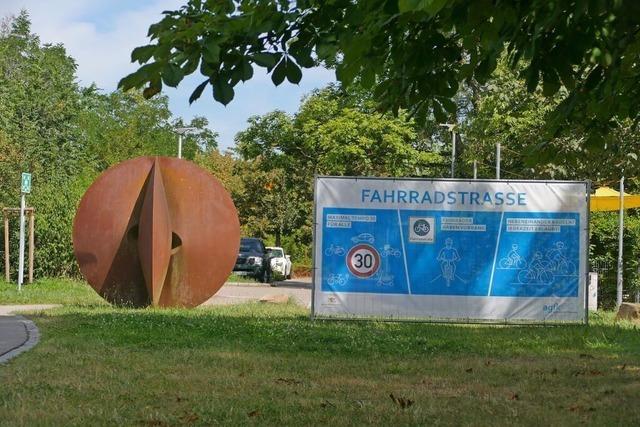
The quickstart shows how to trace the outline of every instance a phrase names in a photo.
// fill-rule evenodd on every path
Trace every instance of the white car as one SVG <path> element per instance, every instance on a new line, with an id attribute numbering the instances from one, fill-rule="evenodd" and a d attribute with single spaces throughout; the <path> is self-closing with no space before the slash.
<path id="1" fill-rule="evenodd" d="M 292 264 L 290 256 L 285 254 L 283 248 L 279 247 L 266 247 L 267 255 L 270 259 L 270 266 L 271 274 L 275 278 L 291 279 Z"/>

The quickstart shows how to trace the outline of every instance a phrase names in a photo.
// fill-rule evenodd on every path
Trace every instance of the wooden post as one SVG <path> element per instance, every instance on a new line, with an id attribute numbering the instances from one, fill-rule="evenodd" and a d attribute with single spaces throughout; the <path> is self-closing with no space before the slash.
<path id="1" fill-rule="evenodd" d="M 4 234 L 5 240 L 4 238 L 5 248 L 5 279 L 7 283 L 10 282 L 10 270 L 9 247 L 9 220 L 8 215 L 5 210 L 3 210 L 4 226 Z"/>
<path id="2" fill-rule="evenodd" d="M 33 283 L 33 278 L 34 256 L 34 248 L 35 250 L 34 243 L 34 217 L 35 217 L 33 209 L 31 209 L 29 217 L 29 261 L 28 259 L 29 264 L 28 281 L 30 284 Z"/>

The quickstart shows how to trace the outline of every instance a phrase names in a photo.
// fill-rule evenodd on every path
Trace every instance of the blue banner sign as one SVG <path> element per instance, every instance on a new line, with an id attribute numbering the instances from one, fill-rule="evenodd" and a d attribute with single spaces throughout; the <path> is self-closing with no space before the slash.
<path id="1" fill-rule="evenodd" d="M 322 316 L 363 316 L 542 321 L 550 320 L 585 321 L 585 296 L 587 240 L 588 185 L 582 182 L 436 181 L 401 179 L 323 178 L 316 181 L 316 225 L 314 295 L 314 314 Z"/>

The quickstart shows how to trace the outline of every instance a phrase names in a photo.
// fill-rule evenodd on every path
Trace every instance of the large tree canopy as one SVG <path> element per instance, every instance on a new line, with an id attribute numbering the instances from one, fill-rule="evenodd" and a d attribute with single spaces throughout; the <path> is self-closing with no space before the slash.
<path id="1" fill-rule="evenodd" d="M 301 69 L 320 64 L 335 67 L 337 79 L 346 87 L 356 80 L 366 88 L 373 87 L 380 108 L 386 111 L 407 110 L 421 120 L 432 114 L 442 122 L 457 109 L 453 99 L 461 83 L 473 81 L 484 83 L 491 76 L 501 55 L 507 54 L 512 68 L 520 67 L 529 92 L 540 86 L 548 97 L 562 91 L 564 100 L 557 105 L 550 128 L 557 134 L 568 120 L 590 127 L 593 135 L 601 135 L 618 120 L 638 117 L 640 105 L 635 101 L 640 94 L 640 38 L 640 3 L 636 0 L 353 0 L 310 0 L 298 1 L 276 0 L 191 0 L 177 11 L 166 11 L 163 19 L 149 28 L 150 45 L 135 48 L 131 59 L 145 65 L 119 82 L 124 89 L 146 86 L 145 96 L 154 96 L 164 85 L 177 86 L 184 76 L 199 71 L 205 78 L 193 91 L 189 101 L 199 98 L 207 86 L 211 85 L 215 99 L 225 105 L 233 99 L 235 84 L 252 78 L 255 65 L 268 69 L 276 86 L 286 80 L 296 84 L 303 78 Z"/>

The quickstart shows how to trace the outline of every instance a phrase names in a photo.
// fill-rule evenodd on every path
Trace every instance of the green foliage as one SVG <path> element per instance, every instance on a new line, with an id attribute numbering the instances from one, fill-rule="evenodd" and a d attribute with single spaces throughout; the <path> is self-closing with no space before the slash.
<path id="1" fill-rule="evenodd" d="M 236 136 L 236 151 L 240 156 L 236 170 L 243 182 L 243 188 L 234 195 L 245 233 L 262 237 L 273 236 L 276 244 L 284 246 L 296 262 L 309 262 L 311 257 L 313 181 L 314 174 L 356 176 L 401 176 L 432 175 L 443 160 L 437 153 L 424 150 L 425 142 L 415 123 L 403 117 L 395 117 L 374 112 L 374 103 L 367 91 L 342 92 L 334 86 L 315 92 L 305 99 L 296 114 L 292 116 L 278 110 L 258 117 L 249 118 L 249 127 Z"/>
<path id="2" fill-rule="evenodd" d="M 198 98 L 208 83 L 212 85 L 215 100 L 227 104 L 233 97 L 233 86 L 252 77 L 251 64 L 266 68 L 276 86 L 287 81 L 297 84 L 303 76 L 301 70 L 320 63 L 335 68 L 337 79 L 346 87 L 359 80 L 366 88 L 373 87 L 380 109 L 396 113 L 405 108 L 422 123 L 432 114 L 441 123 L 456 112 L 455 96 L 462 83 L 487 82 L 495 71 L 499 58 L 507 53 L 509 67 L 520 72 L 529 93 L 541 88 L 542 95 L 550 97 L 562 92 L 562 101 L 556 104 L 547 128 L 554 136 L 561 132 L 566 122 L 579 123 L 590 129 L 590 140 L 583 145 L 603 145 L 602 138 L 616 121 L 635 120 L 640 112 L 636 101 L 640 93 L 639 55 L 640 51 L 640 23 L 636 18 L 640 13 L 640 3 L 634 0 L 578 0 L 570 2 L 491 0 L 424 0 L 308 1 L 284 2 L 279 0 L 222 2 L 191 0 L 178 10 L 164 12 L 164 18 L 149 28 L 150 45 L 139 47 L 132 52 L 132 61 L 138 61 L 142 66 L 119 83 L 125 89 L 147 85 L 146 95 L 151 96 L 161 90 L 162 82 L 176 84 L 182 76 L 198 71 L 207 78 L 193 93 L 190 102 Z"/>
<path id="3" fill-rule="evenodd" d="M 592 212 L 590 226 L 590 252 L 589 257 L 592 271 L 598 270 L 599 276 L 598 303 L 599 307 L 608 308 L 616 307 L 616 290 L 619 220 L 617 212 Z M 633 300 L 636 292 L 640 290 L 640 219 L 634 211 L 626 211 L 623 234 L 623 265 L 624 293 L 632 298 L 625 297 L 624 299 Z"/>
<path id="4" fill-rule="evenodd" d="M 88 187 L 103 170 L 126 159 L 144 155 L 176 155 L 178 138 L 173 129 L 178 125 L 196 128 L 184 137 L 183 156 L 190 160 L 217 148 L 217 134 L 209 129 L 206 118 L 196 117 L 189 123 L 172 119 L 166 96 L 147 100 L 137 92 L 102 94 L 94 86 L 79 88 L 75 82 L 75 64 L 61 45 L 41 45 L 38 37 L 30 32 L 30 23 L 25 11 L 0 30 L 0 207 L 16 207 L 19 203 L 20 173 L 26 171 L 33 173 L 33 193 L 27 197 L 27 205 L 35 207 L 36 217 L 35 244 L 36 248 L 35 277 L 79 274 L 72 249 L 72 224 L 78 202 Z M 11 266 L 17 266 L 18 222 L 14 217 L 11 222 Z"/>
<path id="5" fill-rule="evenodd" d="M 503 177 L 513 179 L 589 179 L 599 184 L 606 184 L 619 179 L 622 173 L 629 177 L 640 175 L 637 140 L 640 136 L 640 130 L 637 125 L 628 120 L 619 123 L 603 138 L 605 146 L 589 146 L 584 143 L 592 136 L 591 129 L 578 125 L 567 127 L 554 138 L 545 133 L 545 126 L 551 121 L 554 110 L 562 101 L 562 92 L 551 99 L 544 96 L 541 88 L 531 93 L 526 90 L 517 72 L 508 68 L 506 59 L 501 59 L 491 79 L 484 85 L 467 86 L 461 99 L 461 109 L 466 110 L 461 130 L 466 138 L 465 151 L 462 157 L 463 164 L 461 169 L 466 176 L 471 176 L 471 165 L 474 159 L 480 161 L 479 177 L 494 177 L 495 153 L 496 144 L 500 143 L 503 150 L 502 163 Z M 632 177 L 632 185 L 637 188 L 637 184 Z"/>

